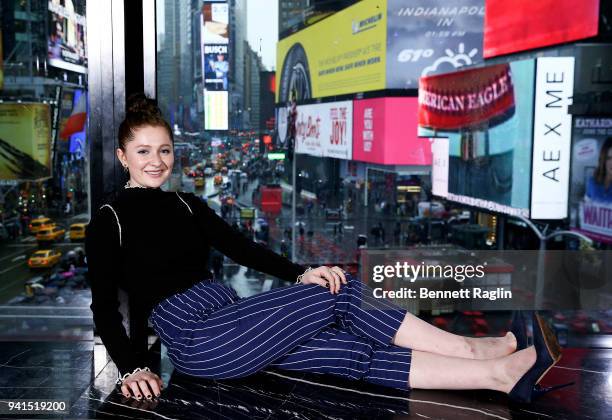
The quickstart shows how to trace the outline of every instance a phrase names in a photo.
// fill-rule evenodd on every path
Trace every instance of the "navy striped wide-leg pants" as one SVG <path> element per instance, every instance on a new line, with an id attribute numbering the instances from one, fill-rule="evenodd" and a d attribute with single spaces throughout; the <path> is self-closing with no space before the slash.
<path id="1" fill-rule="evenodd" d="M 188 290 L 169 297 L 156 306 L 151 315 L 151 321 L 158 335 L 167 348 L 169 357 L 178 372 L 190 375 L 218 379 L 242 377 L 271 366 L 283 369 L 332 374 L 407 390 L 412 350 L 392 345 L 391 341 L 405 316 L 405 310 L 386 301 L 373 298 L 371 289 L 360 281 L 347 275 L 348 284 L 342 285 L 338 294 L 332 295 L 328 289 L 317 285 L 295 285 L 276 289 L 246 298 L 239 298 L 233 289 L 218 282 L 202 281 Z"/>

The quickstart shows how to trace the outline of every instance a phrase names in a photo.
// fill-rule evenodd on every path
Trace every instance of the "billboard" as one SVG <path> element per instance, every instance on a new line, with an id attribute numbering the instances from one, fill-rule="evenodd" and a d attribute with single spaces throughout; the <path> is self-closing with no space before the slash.
<path id="1" fill-rule="evenodd" d="M 0 103 L 0 180 L 39 180 L 51 177 L 51 118 L 49 105 L 37 103 L 28 104 L 6 103 Z"/>
<path id="2" fill-rule="evenodd" d="M 598 32 L 599 6 L 601 0 L 583 0 L 578 3 L 574 0 L 515 0 L 510 2 L 505 0 L 487 0 L 485 17 L 484 52 L 485 58 L 559 44 L 595 36 Z"/>
<path id="3" fill-rule="evenodd" d="M 228 130 L 228 91 L 208 91 L 204 90 L 204 108 L 205 130 Z"/>
<path id="4" fill-rule="evenodd" d="M 535 64 L 535 60 L 525 60 L 502 65 L 498 65 L 423 78 L 424 88 L 419 93 L 419 135 L 427 137 L 448 137 L 448 175 L 448 185 L 446 199 L 500 213 L 529 217 L 533 115 Z M 444 157 L 434 155 L 433 159 L 439 166 L 444 163 Z M 512 76 L 502 84 L 506 88 L 501 89 L 500 75 Z M 427 92 L 435 93 L 439 92 L 438 97 L 428 96 Z M 483 73 L 479 78 L 478 71 Z M 471 82 L 474 88 L 469 88 Z"/>
<path id="5" fill-rule="evenodd" d="M 82 73 L 87 73 L 86 32 L 86 19 L 84 15 L 85 10 L 75 10 L 75 5 L 72 0 L 53 0 L 48 2 L 49 22 L 49 29 L 47 45 L 48 57 L 48 65 L 67 70 Z"/>
<path id="6" fill-rule="evenodd" d="M 448 138 L 448 184 L 446 199 L 496 212 L 536 219 L 562 219 L 567 217 L 567 191 L 569 187 L 569 157 L 571 117 L 568 113 L 573 94 L 573 81 L 574 59 L 570 57 L 548 57 L 535 60 L 526 60 L 422 78 L 423 89 L 419 93 L 419 134 L 423 136 Z M 444 161 L 434 154 L 434 162 L 441 166 Z"/>
<path id="7" fill-rule="evenodd" d="M 201 20 L 202 26 L 201 38 L 203 44 L 229 44 L 229 5 L 225 2 L 215 2 L 205 1 L 202 7 L 202 16 Z"/>
<path id="8" fill-rule="evenodd" d="M 570 223 L 573 229 L 577 230 L 598 241 L 612 244 L 612 118 L 580 117 L 575 117 L 573 128 L 573 137 L 570 198 Z"/>
<path id="9" fill-rule="evenodd" d="M 515 107 L 511 73 L 509 63 L 490 66 L 446 74 L 441 77 L 429 76 L 420 79 L 419 96 L 418 122 L 420 127 L 429 127 L 439 130 L 456 130 L 471 126 L 477 126 L 485 123 L 490 125 L 511 117 Z"/>
<path id="10" fill-rule="evenodd" d="M 206 90 L 211 90 L 218 91 L 222 90 L 227 91 L 228 87 L 229 60 L 228 55 L 228 45 L 209 45 L 205 44 L 203 47 L 204 54 L 203 52 L 204 85 Z"/>
<path id="11" fill-rule="evenodd" d="M 205 1 L 201 10 L 201 51 L 203 88 L 204 130 L 227 130 L 229 126 L 228 116 L 229 108 L 229 72 L 230 68 L 229 57 L 229 7 L 227 2 L 211 1 Z"/>
<path id="12" fill-rule="evenodd" d="M 388 0 L 387 35 L 386 88 L 417 89 L 420 76 L 425 76 L 450 72 L 460 67 L 477 63 L 482 61 L 483 30 L 485 11 L 485 0 L 459 0 L 451 2 L 447 0 Z"/>
<path id="13" fill-rule="evenodd" d="M 321 157 L 329 157 L 352 160 L 352 146 L 353 104 L 351 100 L 339 102 L 297 106 L 295 153 L 306 154 Z"/>
<path id="14" fill-rule="evenodd" d="M 276 102 L 286 102 L 292 99 L 299 100 L 385 89 L 417 89 L 420 76 L 443 73 L 482 61 L 483 26 L 485 9 L 483 0 L 458 0 L 451 5 L 445 0 L 363 0 L 327 18 L 280 41 L 277 50 L 277 73 L 278 85 Z"/>
<path id="15" fill-rule="evenodd" d="M 431 147 L 429 139 L 418 137 L 417 113 L 418 105 L 417 97 L 391 97 L 389 98 L 382 98 L 359 100 L 353 101 L 353 160 L 389 165 L 431 165 Z"/>
<path id="16" fill-rule="evenodd" d="M 531 219 L 563 219 L 567 217 L 567 210 L 569 183 L 571 139 L 572 131 L 572 117 L 567 111 L 572 102 L 574 83 L 574 57 L 545 57 L 537 60 L 533 140 L 532 178 L 531 199 Z"/>
<path id="17" fill-rule="evenodd" d="M 385 62 L 387 6 L 387 0 L 363 0 L 305 29 L 279 41 L 277 48 L 277 83 L 276 102 L 286 102 L 292 97 L 297 100 L 384 89 L 385 85 L 386 66 Z"/>

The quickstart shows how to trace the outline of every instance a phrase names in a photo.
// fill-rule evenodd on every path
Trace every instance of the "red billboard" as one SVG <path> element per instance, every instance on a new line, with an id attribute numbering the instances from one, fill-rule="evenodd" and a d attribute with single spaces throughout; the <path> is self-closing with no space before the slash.
<path id="1" fill-rule="evenodd" d="M 509 64 L 500 64 L 485 67 L 472 69 L 434 76 L 422 77 L 419 83 L 419 93 L 418 124 L 423 127 L 439 130 L 456 130 L 480 125 L 484 123 L 491 125 L 496 121 L 512 115 L 514 108 L 514 92 L 512 78 Z"/>
<path id="2" fill-rule="evenodd" d="M 353 160 L 390 165 L 431 165 L 432 159 L 430 139 L 418 137 L 417 120 L 417 113 L 418 105 L 417 98 L 411 97 L 392 97 L 361 100 L 353 101 Z"/>
<path id="3" fill-rule="evenodd" d="M 486 58 L 563 43 L 596 36 L 598 32 L 599 0 L 582 0 L 578 2 L 574 0 L 487 0 L 485 9 L 484 50 L 484 57 Z"/>

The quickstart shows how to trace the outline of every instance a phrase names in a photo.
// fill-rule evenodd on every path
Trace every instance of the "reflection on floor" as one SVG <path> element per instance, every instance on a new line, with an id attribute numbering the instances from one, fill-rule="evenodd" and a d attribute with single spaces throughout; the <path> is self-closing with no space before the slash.
<path id="1" fill-rule="evenodd" d="M 421 391 L 403 392 L 328 376 L 276 370 L 263 372 L 247 378 L 229 381 L 215 381 L 188 377 L 175 372 L 159 398 L 152 401 L 138 401 L 124 398 L 114 385 L 117 369 L 109 362 L 88 387 L 94 372 L 90 349 L 79 346 L 68 348 L 30 345 L 27 350 L 15 353 L 19 348 L 3 345 L 0 356 L 4 362 L 3 369 L 9 368 L 12 373 L 3 375 L 0 384 L 0 398 L 43 398 L 68 399 L 73 406 L 67 418 L 90 418 L 101 417 L 181 419 L 212 418 L 250 419 L 257 418 L 400 418 L 407 415 L 426 418 L 491 418 L 495 419 L 530 418 L 576 419 L 581 418 L 611 419 L 612 385 L 609 380 L 612 350 L 567 349 L 561 364 L 553 369 L 545 379 L 546 383 L 576 381 L 575 385 L 542 398 L 532 405 L 522 407 L 508 404 L 505 395 L 486 391 L 455 392 L 445 391 Z"/>
<path id="2" fill-rule="evenodd" d="M 572 347 L 565 350 L 562 361 L 544 378 L 544 385 L 573 381 L 575 385 L 545 396 L 529 406 L 510 405 L 503 394 L 486 391 L 455 392 L 447 391 L 399 391 L 330 376 L 276 370 L 264 371 L 250 377 L 231 381 L 217 381 L 188 377 L 174 372 L 170 375 L 160 398 L 150 401 L 139 401 L 124 398 L 115 386 L 117 371 L 100 342 L 94 343 L 84 322 L 85 312 L 64 307 L 65 311 L 75 310 L 78 315 L 48 308 L 39 313 L 48 317 L 37 324 L 25 317 L 32 331 L 38 330 L 47 323 L 53 333 L 56 314 L 62 315 L 70 326 L 69 342 L 55 339 L 63 334 L 52 334 L 44 341 L 27 342 L 18 339 L 0 342 L 0 399 L 45 398 L 68 401 L 71 408 L 66 418 L 196 419 L 201 418 L 258 419 L 309 418 L 405 418 L 409 416 L 427 418 L 483 418 L 500 419 L 529 418 L 576 419 L 612 419 L 612 353 L 606 340 L 592 343 L 593 349 Z M 242 267 L 234 273 L 229 283 L 243 296 L 263 291 L 275 285 L 247 277 Z M 167 359 L 159 357 L 160 347 L 157 341 L 152 348 L 153 371 L 160 371 L 159 361 L 167 367 Z M 493 334 L 504 328 L 508 318 L 490 319 Z M 467 320 L 460 319 L 453 330 L 469 334 Z M 12 312 L 4 307 L 7 316 Z M 58 418 L 56 414 L 46 418 Z"/>

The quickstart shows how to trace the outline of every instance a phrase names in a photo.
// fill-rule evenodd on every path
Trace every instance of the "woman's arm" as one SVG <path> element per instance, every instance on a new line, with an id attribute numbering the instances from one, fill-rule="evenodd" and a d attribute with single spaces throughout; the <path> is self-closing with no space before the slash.
<path id="1" fill-rule="evenodd" d="M 295 281 L 297 277 L 305 271 L 305 267 L 294 263 L 263 246 L 252 241 L 233 228 L 220 217 L 206 204 L 193 194 L 182 194 L 189 198 L 189 203 L 193 205 L 193 209 L 199 225 L 209 238 L 211 245 L 237 263 L 249 267 L 258 271 L 267 273 L 288 281 Z"/>
<path id="2" fill-rule="evenodd" d="M 119 227 L 111 209 L 103 206 L 94 216 L 87 227 L 85 245 L 92 296 L 91 308 L 97 331 L 110 356 L 117 366 L 121 377 L 127 373 L 133 372 L 137 368 L 145 368 L 145 357 L 132 350 L 130 342 L 122 323 L 122 317 L 119 311 L 118 291 L 117 280 L 121 274 L 120 262 Z"/>

